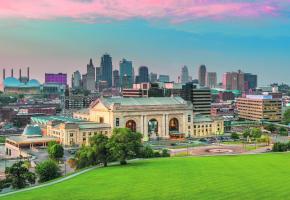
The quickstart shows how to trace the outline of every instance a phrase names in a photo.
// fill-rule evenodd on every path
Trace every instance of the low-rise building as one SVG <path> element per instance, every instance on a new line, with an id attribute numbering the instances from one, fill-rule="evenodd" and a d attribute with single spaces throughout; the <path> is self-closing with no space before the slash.
<path id="1" fill-rule="evenodd" d="M 265 120 L 271 122 L 280 122 L 282 118 L 282 100 L 280 99 L 274 98 L 270 95 L 247 95 L 246 97 L 238 98 L 237 101 L 237 108 L 239 116 L 242 119 L 258 121 Z"/>

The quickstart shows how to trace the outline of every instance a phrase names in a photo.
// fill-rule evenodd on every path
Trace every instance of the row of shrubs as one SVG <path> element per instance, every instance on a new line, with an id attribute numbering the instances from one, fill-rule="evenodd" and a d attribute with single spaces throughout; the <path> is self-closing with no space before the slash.
<path id="1" fill-rule="evenodd" d="M 166 157 L 170 157 L 170 153 L 169 153 L 168 149 L 162 149 L 162 151 L 153 150 L 150 146 L 146 145 L 148 146 L 144 146 L 141 151 L 139 157 L 144 158 Z"/>
<path id="2" fill-rule="evenodd" d="M 290 150 L 290 142 L 286 143 L 276 142 L 278 143 L 274 143 L 272 150 L 274 152 L 285 152 Z"/>

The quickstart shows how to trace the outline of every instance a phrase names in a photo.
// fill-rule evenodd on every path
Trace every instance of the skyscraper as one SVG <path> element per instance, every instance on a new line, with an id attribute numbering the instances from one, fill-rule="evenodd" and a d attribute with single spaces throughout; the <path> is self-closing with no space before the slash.
<path id="1" fill-rule="evenodd" d="M 239 70 L 238 72 L 227 72 L 223 74 L 223 88 L 227 90 L 237 90 L 244 91 L 245 88 L 244 73 Z"/>
<path id="2" fill-rule="evenodd" d="M 217 85 L 217 73 L 215 72 L 207 72 L 206 79 L 206 86 L 210 88 L 215 88 Z"/>
<path id="3" fill-rule="evenodd" d="M 96 72 L 96 87 L 99 92 L 99 82 L 100 82 L 102 77 L 101 74 L 101 67 L 97 67 L 95 68 Z"/>
<path id="4" fill-rule="evenodd" d="M 163 83 L 167 82 L 170 82 L 170 78 L 169 75 L 161 75 L 160 73 L 158 80 L 160 82 L 165 82 Z"/>
<path id="5" fill-rule="evenodd" d="M 112 87 L 112 59 L 110 55 L 108 54 L 104 54 L 101 58 L 101 73 L 102 81 L 107 81 L 108 86 L 109 88 Z"/>
<path id="6" fill-rule="evenodd" d="M 153 83 L 157 82 L 157 74 L 152 72 L 150 74 L 150 82 Z"/>
<path id="7" fill-rule="evenodd" d="M 75 71 L 73 74 L 72 81 L 72 88 L 76 89 L 81 87 L 81 75 L 79 71 Z"/>
<path id="8" fill-rule="evenodd" d="M 244 76 L 245 86 L 245 90 L 248 90 L 257 88 L 257 75 L 256 75 L 249 73 L 245 73 Z"/>
<path id="9" fill-rule="evenodd" d="M 206 67 L 205 65 L 201 65 L 199 68 L 198 75 L 199 84 L 202 88 L 203 87 L 206 85 Z"/>
<path id="10" fill-rule="evenodd" d="M 120 82 L 122 87 L 125 88 L 131 88 L 134 81 L 133 79 L 134 77 L 133 70 L 132 61 L 129 61 L 125 59 L 123 59 L 119 62 L 120 74 Z"/>
<path id="11" fill-rule="evenodd" d="M 84 88 L 90 91 L 93 92 L 95 91 L 95 68 L 93 64 L 92 59 L 90 59 L 90 61 L 88 65 L 87 66 L 86 82 L 86 88 Z"/>
<path id="12" fill-rule="evenodd" d="M 181 72 L 181 83 L 184 84 L 188 82 L 189 80 L 189 74 L 187 66 L 183 66 Z"/>
<path id="13" fill-rule="evenodd" d="M 146 66 L 141 66 L 140 68 L 139 66 L 138 75 L 136 78 L 136 83 L 145 83 L 149 82 L 149 76 L 148 67 Z"/>
<path id="14" fill-rule="evenodd" d="M 114 70 L 113 73 L 113 87 L 115 88 L 119 88 L 120 86 L 120 80 L 119 71 L 118 70 Z"/>

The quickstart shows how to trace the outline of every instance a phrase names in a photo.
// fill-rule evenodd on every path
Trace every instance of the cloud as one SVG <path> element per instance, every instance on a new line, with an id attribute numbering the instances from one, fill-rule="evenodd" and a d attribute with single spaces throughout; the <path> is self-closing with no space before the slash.
<path id="1" fill-rule="evenodd" d="M 288 13 L 290 6 L 290 0 L 209 0 L 36 0 L 0 0 L 0 18 L 43 19 L 47 20 L 63 18 L 67 18 L 83 22 L 92 22 L 96 20 L 103 19 L 124 20 L 134 18 L 139 18 L 147 20 L 154 19 L 164 19 L 175 23 L 203 18 L 218 19 L 225 19 L 234 17 L 239 18 L 254 18 L 277 17 L 283 17 L 283 13 Z"/>

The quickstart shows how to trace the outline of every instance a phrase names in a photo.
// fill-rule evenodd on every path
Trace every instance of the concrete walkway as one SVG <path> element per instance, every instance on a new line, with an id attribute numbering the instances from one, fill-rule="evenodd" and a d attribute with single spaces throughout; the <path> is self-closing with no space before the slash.
<path id="1" fill-rule="evenodd" d="M 14 191 L 5 193 L 4 194 L 0 194 L 0 197 L 2 197 L 15 194 L 17 193 L 33 190 L 39 188 L 45 187 L 59 183 L 60 183 L 67 180 L 71 179 L 77 176 L 90 171 L 100 167 L 101 166 L 96 166 L 89 168 L 75 173 L 71 175 L 69 175 L 65 177 L 58 179 L 54 181 L 48 182 L 50 183 L 46 183 L 39 185 L 35 186 L 26 188 L 24 189 Z"/>

